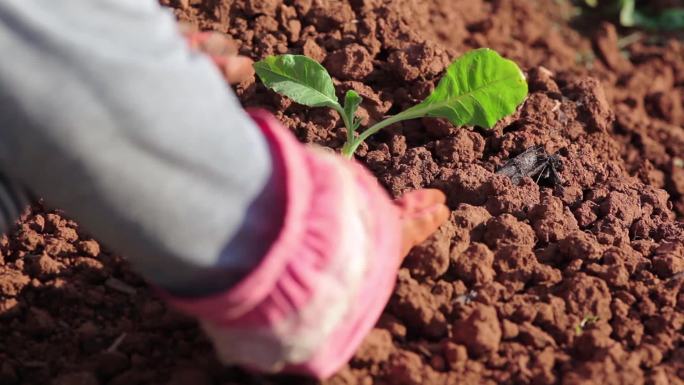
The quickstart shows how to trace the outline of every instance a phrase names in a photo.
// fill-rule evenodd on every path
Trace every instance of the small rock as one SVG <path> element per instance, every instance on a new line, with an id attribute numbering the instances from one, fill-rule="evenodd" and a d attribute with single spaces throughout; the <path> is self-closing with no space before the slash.
<path id="1" fill-rule="evenodd" d="M 487 245 L 494 250 L 503 245 L 511 244 L 516 245 L 527 245 L 532 247 L 536 244 L 535 233 L 531 227 L 527 224 L 519 221 L 513 216 L 509 214 L 504 214 L 491 219 L 487 223 L 484 238 Z"/>
<path id="2" fill-rule="evenodd" d="M 0 273 L 0 296 L 7 297 L 13 297 L 17 296 L 26 285 L 30 283 L 30 278 L 24 275 L 19 272 L 12 270 L 7 270 L 7 271 Z"/>
<path id="3" fill-rule="evenodd" d="M 451 343 L 453 342 L 446 342 L 444 346 L 444 353 L 447 363 L 452 371 L 462 371 L 465 367 L 465 365 L 468 360 L 468 356 L 466 347 L 462 345 Z"/>
<path id="4" fill-rule="evenodd" d="M 282 1 L 279 0 L 245 0 L 244 3 L 244 10 L 246 14 L 251 16 L 262 15 L 275 16 L 278 8 Z"/>
<path id="5" fill-rule="evenodd" d="M 79 251 L 88 256 L 93 257 L 97 257 L 101 252 L 99 244 L 93 240 L 88 240 L 84 241 L 80 241 L 77 246 Z"/>
<path id="6" fill-rule="evenodd" d="M 326 57 L 326 51 L 316 43 L 314 39 L 309 39 L 305 41 L 302 47 L 303 53 L 306 56 L 311 58 L 316 61 L 320 63 L 324 61 Z"/>
<path id="7" fill-rule="evenodd" d="M 502 338 L 505 339 L 512 339 L 517 337 L 519 333 L 519 330 L 518 325 L 508 320 L 504 319 L 502 323 Z"/>
<path id="8" fill-rule="evenodd" d="M 497 351 L 502 337 L 502 332 L 499 323 L 497 313 L 494 307 L 478 304 L 470 315 L 466 319 L 455 322 L 453 328 L 453 342 L 467 346 L 469 352 L 477 356 Z"/>
<path id="9" fill-rule="evenodd" d="M 470 245 L 463 253 L 459 253 L 451 258 L 454 262 L 455 269 L 457 273 L 457 277 L 467 283 L 473 285 L 480 284 L 484 284 L 492 281 L 494 277 L 495 273 L 492 267 L 494 256 L 493 252 L 484 244 L 475 242 Z"/>
<path id="10" fill-rule="evenodd" d="M 70 243 L 75 241 L 78 240 L 78 234 L 76 230 L 72 228 L 66 227 L 60 227 L 56 230 L 55 234 L 58 238 L 62 239 Z"/>
<path id="11" fill-rule="evenodd" d="M 333 76 L 342 80 L 361 80 L 368 76 L 373 70 L 373 64 L 372 57 L 366 48 L 357 44 L 351 44 L 339 50 L 335 51 L 328 55 L 325 61 L 325 65 Z"/>
<path id="12" fill-rule="evenodd" d="M 418 385 L 423 383 L 424 375 L 423 363 L 420 356 L 414 352 L 406 351 L 400 351 L 394 354 L 393 354 L 388 364 L 389 376 L 388 376 L 392 384 L 411 385 Z"/>
<path id="13" fill-rule="evenodd" d="M 391 334 L 388 330 L 375 328 L 371 331 L 357 351 L 354 360 L 363 363 L 380 363 L 388 360 L 394 347 Z"/>
<path id="14" fill-rule="evenodd" d="M 13 298 L 8 298 L 10 299 L 0 300 L 0 319 L 8 319 L 16 316 L 19 314 L 20 306 L 19 302 Z"/>
<path id="15" fill-rule="evenodd" d="M 540 350 L 548 346 L 556 347 L 556 343 L 554 339 L 538 327 L 537 327 L 527 322 L 519 326 L 519 334 L 518 339 L 524 343 L 525 345 L 533 347 Z"/>
<path id="16" fill-rule="evenodd" d="M 403 264 L 410 270 L 412 277 L 430 277 L 435 279 L 445 274 L 449 267 L 449 263 L 451 240 L 451 235 L 449 229 L 450 225 L 443 225 L 440 229 L 427 240 L 413 248 Z"/>
<path id="17" fill-rule="evenodd" d="M 57 275 L 61 272 L 63 265 L 47 255 L 43 254 L 32 261 L 30 268 L 32 274 L 41 280 L 45 280 L 53 277 Z"/>
<path id="18" fill-rule="evenodd" d="M 388 314 L 383 314 L 378 322 L 378 327 L 388 330 L 394 338 L 400 339 L 400 340 L 405 338 L 407 333 L 407 329 L 405 325 L 399 320 L 392 316 Z"/>
<path id="19" fill-rule="evenodd" d="M 684 272 L 684 258 L 675 255 L 669 254 L 663 255 L 657 255 L 652 259 L 654 272 L 661 278 L 668 278 L 674 275 L 679 273 Z"/>
<path id="20" fill-rule="evenodd" d="M 49 238 L 46 242 L 44 250 L 45 254 L 56 257 L 65 257 L 77 251 L 76 250 L 75 246 L 69 242 L 62 239 L 56 238 Z"/>

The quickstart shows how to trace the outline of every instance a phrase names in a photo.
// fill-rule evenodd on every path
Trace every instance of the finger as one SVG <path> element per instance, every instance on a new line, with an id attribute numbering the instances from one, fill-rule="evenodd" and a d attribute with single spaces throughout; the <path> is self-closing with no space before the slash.
<path id="1" fill-rule="evenodd" d="M 179 22 L 178 25 L 179 30 L 181 34 L 185 36 L 186 38 L 190 36 L 191 34 L 196 33 L 198 32 L 197 27 L 194 25 L 190 23 L 186 22 Z"/>
<path id="2" fill-rule="evenodd" d="M 238 44 L 231 38 L 224 34 L 216 32 L 205 32 L 200 39 L 198 48 L 204 52 L 212 56 L 219 56 L 236 55 L 238 52 Z"/>
<path id="3" fill-rule="evenodd" d="M 253 61 L 250 58 L 242 56 L 222 56 L 213 58 L 215 63 L 221 70 L 224 77 L 229 84 L 237 84 L 249 79 L 254 75 Z"/>
<path id="4" fill-rule="evenodd" d="M 441 203 L 439 203 L 422 210 L 421 215 L 416 215 L 406 218 L 402 222 L 402 256 L 407 255 L 413 247 L 425 241 L 430 236 L 448 219 L 450 212 L 447 206 Z"/>
<path id="5" fill-rule="evenodd" d="M 440 190 L 434 189 L 422 189 L 407 193 L 396 201 L 396 203 L 400 208 L 402 217 L 414 215 L 419 215 L 421 211 L 437 204 L 444 204 L 446 201 L 446 196 Z"/>
<path id="6" fill-rule="evenodd" d="M 213 31 L 208 31 L 200 32 L 192 30 L 185 32 L 185 38 L 187 39 L 189 46 L 211 56 L 219 56 L 238 55 L 239 47 L 236 41 L 229 36 L 225 34 Z"/>

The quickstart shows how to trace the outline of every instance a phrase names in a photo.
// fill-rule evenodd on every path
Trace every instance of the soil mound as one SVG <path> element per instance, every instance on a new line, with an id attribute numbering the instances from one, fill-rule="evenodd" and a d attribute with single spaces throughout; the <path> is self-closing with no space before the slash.
<path id="1" fill-rule="evenodd" d="M 255 58 L 287 52 L 305 54 L 326 65 L 341 93 L 352 88 L 365 98 L 361 110 L 366 123 L 409 107 L 428 95 L 451 59 L 472 48 L 487 46 L 518 62 L 527 72 L 531 95 L 517 113 L 490 130 L 457 128 L 438 118 L 404 122 L 374 136 L 357 154 L 394 196 L 419 187 L 438 187 L 447 193 L 453 216 L 431 240 L 413 250 L 399 275 L 396 290 L 380 322 L 347 367 L 327 384 L 404 385 L 433 384 L 684 384 L 684 227 L 679 219 L 684 213 L 684 45 L 674 40 L 651 44 L 636 42 L 620 50 L 617 32 L 611 24 L 602 24 L 590 40 L 568 28 L 568 8 L 556 1 L 410 0 L 225 0 L 221 1 L 167 0 L 181 19 L 232 35 L 244 53 Z M 0 241 L 0 384 L 172 384 L 176 385 L 301 384 L 309 380 L 283 377 L 262 377 L 216 364 L 211 348 L 192 322 L 165 309 L 121 258 L 113 256 L 61 214 L 35 206 L 21 219 L 17 231 Z M 267 107 L 303 141 L 339 149 L 344 139 L 343 124 L 335 112 L 301 107 L 267 90 L 253 79 L 236 88 L 243 104 Z M 534 144 L 561 157 L 561 183 L 540 185 L 528 177 L 517 186 L 495 169 Z"/>

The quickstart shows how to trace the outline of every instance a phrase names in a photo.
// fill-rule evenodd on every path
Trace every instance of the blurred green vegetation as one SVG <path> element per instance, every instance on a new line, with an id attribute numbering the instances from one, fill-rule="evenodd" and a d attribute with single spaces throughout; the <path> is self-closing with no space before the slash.
<path id="1" fill-rule="evenodd" d="M 606 13 L 610 16 L 618 18 L 620 23 L 624 27 L 633 27 L 657 31 L 672 31 L 684 29 L 684 5 L 677 5 L 668 7 L 660 6 L 654 7 L 654 1 L 620 0 L 583 0 L 584 6 Z"/>

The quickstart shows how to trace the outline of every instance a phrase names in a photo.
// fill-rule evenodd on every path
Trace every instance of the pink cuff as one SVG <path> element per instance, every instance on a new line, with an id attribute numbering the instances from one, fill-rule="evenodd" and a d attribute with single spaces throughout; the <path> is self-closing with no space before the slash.
<path id="1" fill-rule="evenodd" d="M 401 235 L 398 210 L 392 203 L 388 195 L 373 176 L 360 165 L 354 163 L 357 173 L 359 186 L 364 189 L 369 209 L 368 214 L 370 223 L 369 234 L 372 239 L 371 253 L 365 256 L 368 260 L 368 266 L 362 279 L 362 283 L 349 311 L 335 330 L 308 361 L 299 365 L 292 365 L 286 370 L 296 373 L 308 374 L 321 378 L 327 378 L 343 367 L 350 360 L 365 337 L 372 329 L 381 315 L 393 291 L 402 259 L 400 255 Z"/>
<path id="2" fill-rule="evenodd" d="M 280 371 L 312 375 L 322 378 L 332 375 L 349 360 L 364 337 L 375 324 L 391 294 L 400 262 L 400 231 L 398 211 L 373 176 L 358 164 L 302 145 L 267 112 L 256 110 L 249 112 L 271 145 L 274 159 L 279 160 L 286 187 L 286 212 L 282 231 L 260 264 L 243 280 L 226 292 L 198 300 L 177 299 L 164 295 L 175 308 L 199 319 L 224 363 L 242 365 L 268 372 Z"/>

